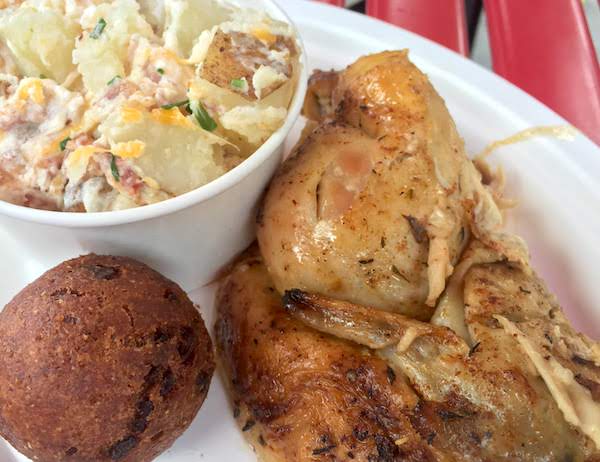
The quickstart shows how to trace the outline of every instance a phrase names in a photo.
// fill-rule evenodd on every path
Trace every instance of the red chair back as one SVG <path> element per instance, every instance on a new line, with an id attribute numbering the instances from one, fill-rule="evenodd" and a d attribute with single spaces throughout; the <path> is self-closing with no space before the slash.
<path id="1" fill-rule="evenodd" d="M 600 145 L 600 69 L 580 0 L 564 0 L 549 2 L 545 0 L 484 0 L 487 17 L 494 70 L 553 109 Z"/>
<path id="2" fill-rule="evenodd" d="M 430 39 L 464 55 L 468 55 L 468 36 L 467 32 L 464 0 L 366 0 L 366 14 L 391 23 Z"/>

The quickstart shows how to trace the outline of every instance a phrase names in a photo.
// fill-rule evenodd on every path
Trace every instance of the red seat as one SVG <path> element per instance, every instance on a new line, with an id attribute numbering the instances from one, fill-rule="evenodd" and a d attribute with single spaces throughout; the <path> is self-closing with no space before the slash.
<path id="1" fill-rule="evenodd" d="M 345 0 L 316 0 L 319 1 L 319 2 L 341 7 L 345 6 Z"/>
<path id="2" fill-rule="evenodd" d="M 468 55 L 468 36 L 467 32 L 464 0 L 367 0 L 366 7 L 367 14 L 391 23 L 430 39 L 464 55 Z"/>
<path id="3" fill-rule="evenodd" d="M 551 2 L 551 8 L 547 0 L 484 0 L 487 16 L 494 70 L 546 104 L 585 133 L 600 145 L 600 70 L 580 0 L 564 0 Z"/>

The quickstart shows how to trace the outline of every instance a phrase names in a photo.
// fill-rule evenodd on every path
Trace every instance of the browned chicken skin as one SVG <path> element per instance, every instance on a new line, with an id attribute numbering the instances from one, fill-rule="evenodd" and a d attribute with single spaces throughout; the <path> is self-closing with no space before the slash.
<path id="1" fill-rule="evenodd" d="M 501 225 L 502 217 L 490 193 L 481 183 L 479 173 L 465 154 L 463 144 L 443 101 L 423 74 L 408 59 L 406 52 L 386 52 L 361 58 L 342 72 L 322 74 L 313 79 L 305 109 L 309 115 L 323 118 L 323 124 L 302 143 L 273 179 L 259 215 L 257 232 L 260 248 L 278 291 L 299 288 L 428 320 L 436 302 L 471 232 L 484 239 Z"/>
<path id="2" fill-rule="evenodd" d="M 396 460 L 419 461 L 454 460 L 436 457 L 435 451 L 427 442 L 431 430 L 423 429 L 424 437 L 411 424 L 411 418 L 420 419 L 419 411 L 412 413 L 418 407 L 419 397 L 388 366 L 385 362 L 367 349 L 353 343 L 320 333 L 294 319 L 282 309 L 281 298 L 275 289 L 258 252 L 254 249 L 242 257 L 222 284 L 217 296 L 218 317 L 216 325 L 217 345 L 223 364 L 239 424 L 261 459 L 268 462 L 329 460 L 388 461 Z M 408 442 L 401 448 L 394 442 L 404 438 Z"/>
<path id="3" fill-rule="evenodd" d="M 529 266 L 526 246 L 520 238 L 503 233 L 497 192 L 482 183 L 480 173 L 465 156 L 462 143 L 441 98 L 402 52 L 387 52 L 362 58 L 342 72 L 321 74 L 313 80 L 305 105 L 305 113 L 321 123 L 300 145 L 275 176 L 258 217 L 258 240 L 262 257 L 255 248 L 242 257 L 222 283 L 217 296 L 217 343 L 239 422 L 262 461 L 465 461 L 600 462 L 600 346 L 572 329 L 553 296 Z"/>
<path id="4" fill-rule="evenodd" d="M 551 338 L 528 336 L 535 343 L 551 346 L 543 349 L 575 374 L 578 383 L 597 399 L 600 375 L 589 341 L 567 330 L 557 337 L 555 325 L 565 329 L 564 318 L 539 280 L 504 262 L 473 266 L 466 275 L 464 295 L 469 304 L 467 322 L 476 343 L 471 347 L 450 329 L 300 291 L 289 291 L 284 298 L 285 312 L 260 256 L 254 248 L 238 262 L 217 293 L 217 341 L 239 422 L 261 459 L 269 462 L 329 460 L 388 461 L 599 461 L 600 452 L 579 428 L 567 422 L 548 388 L 510 332 L 505 331 L 495 318 L 499 313 L 528 335 L 535 325 Z M 582 340 L 582 345 L 559 346 L 567 339 Z M 520 299 L 528 310 L 514 310 L 514 299 Z M 545 309 L 553 310 L 553 318 L 549 318 Z"/>

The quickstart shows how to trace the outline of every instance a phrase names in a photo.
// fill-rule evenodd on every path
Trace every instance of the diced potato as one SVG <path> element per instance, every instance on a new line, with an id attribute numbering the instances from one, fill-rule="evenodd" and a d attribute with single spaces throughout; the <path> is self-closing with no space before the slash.
<path id="1" fill-rule="evenodd" d="M 144 176 L 152 178 L 159 184 L 161 189 L 173 195 L 182 194 L 205 184 L 223 174 L 225 170 L 219 163 L 219 157 L 222 151 L 221 142 L 219 138 L 200 128 L 182 115 L 177 115 L 178 109 L 168 111 L 159 109 L 152 113 L 143 113 L 141 118 L 131 123 L 125 123 L 121 112 L 114 114 L 99 127 L 100 133 L 108 138 L 111 144 L 137 140 L 145 144 L 144 154 L 139 157 L 130 160 L 132 164 L 140 169 Z"/>
<path id="2" fill-rule="evenodd" d="M 162 34 L 165 26 L 165 0 L 138 0 L 140 7 L 140 13 L 153 28 L 157 34 Z"/>
<path id="3" fill-rule="evenodd" d="M 210 29 L 214 26 L 226 20 L 230 14 L 229 10 L 220 5 L 215 0 L 170 0 L 165 3 L 166 21 L 164 36 L 165 46 L 170 49 L 176 52 L 182 57 L 189 57 L 195 41 L 203 31 Z"/>
<path id="4" fill-rule="evenodd" d="M 85 87 L 93 93 L 98 93 L 102 91 L 110 80 L 117 75 L 124 76 L 129 42 L 132 34 L 139 34 L 146 37 L 153 37 L 152 28 L 139 13 L 139 5 L 133 0 L 116 0 L 112 3 L 104 3 L 90 9 L 82 19 L 82 24 L 86 31 L 83 38 L 77 43 L 72 59 L 78 64 L 78 68 L 83 77 Z M 94 38 L 92 32 L 101 19 L 107 23 L 97 38 Z"/>
<path id="5" fill-rule="evenodd" d="M 201 100 L 206 107 L 214 108 L 214 112 L 220 113 L 225 112 L 237 106 L 246 106 L 250 105 L 262 108 L 270 107 L 283 108 L 287 108 L 293 95 L 296 79 L 289 80 L 283 85 L 260 101 L 253 102 L 249 101 L 238 93 L 229 89 L 220 87 L 202 78 L 196 78 L 190 83 L 189 94 L 190 99 L 194 99 Z"/>
<path id="6" fill-rule="evenodd" d="M 277 89 L 293 75 L 292 56 L 291 52 L 284 63 L 273 59 L 272 52 L 281 50 L 291 45 L 282 37 L 275 37 L 274 41 L 267 44 L 253 34 L 233 31 L 226 33 L 221 30 L 217 30 L 205 56 L 200 73 L 200 77 L 222 88 L 232 89 L 232 81 L 238 79 L 245 79 L 248 83 L 248 91 L 241 95 L 251 101 L 266 97 Z M 262 68 L 263 78 L 254 79 L 255 73 Z M 266 68 L 270 69 L 271 73 L 265 72 Z M 255 84 L 260 84 L 260 88 L 255 88 Z M 266 79 L 266 74 L 270 74 L 270 78 Z"/>
<path id="7" fill-rule="evenodd" d="M 21 8 L 9 14 L 5 14 L 0 21 L 0 37 L 12 52 L 16 63 L 23 75 L 37 78 L 43 75 L 62 83 L 70 72 L 75 69 L 71 59 L 71 55 L 79 29 L 78 25 L 57 12 L 52 10 L 37 11 L 32 8 Z"/>
<path id="8" fill-rule="evenodd" d="M 252 144 L 257 145 L 263 142 L 275 131 L 281 126 L 287 114 L 286 109 L 270 107 L 262 108 L 247 106 L 236 107 L 225 113 L 221 118 L 221 122 L 224 128 L 234 131 L 242 135 Z"/>

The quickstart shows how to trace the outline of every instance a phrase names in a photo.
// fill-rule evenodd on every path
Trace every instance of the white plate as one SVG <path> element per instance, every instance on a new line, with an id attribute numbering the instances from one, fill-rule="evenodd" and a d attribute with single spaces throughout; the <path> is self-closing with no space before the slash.
<path id="1" fill-rule="evenodd" d="M 595 338 L 600 338 L 600 304 L 595 301 L 600 273 L 600 246 L 597 242 L 600 235 L 600 148 L 580 134 L 574 141 L 539 139 L 503 148 L 493 155 L 493 160 L 504 165 L 508 180 L 508 194 L 519 199 L 520 206 L 510 214 L 509 226 L 529 242 L 534 266 L 558 297 L 575 326 Z M 429 75 L 434 85 L 445 99 L 470 152 L 477 153 L 490 142 L 532 126 L 566 123 L 561 118 L 522 91 L 477 65 L 423 38 L 358 14 L 311 2 L 286 0 L 280 2 L 297 24 L 305 42 L 311 67 L 326 69 L 343 67 L 361 55 L 386 49 L 410 48 L 412 60 Z M 191 427 L 157 462 L 238 461 L 255 461 L 254 456 L 236 426 L 219 377 L 215 376 L 206 402 Z M 45 269 L 33 262 L 22 260 L 20 248 L 28 243 L 8 241 L 0 232 L 0 245 L 3 250 L 0 260 L 0 307 Z M 212 305 L 214 286 L 191 293 L 192 298 L 200 304 L 207 324 L 212 327 L 214 319 Z M 0 442 L 0 462 L 27 461 L 5 443 Z"/>

